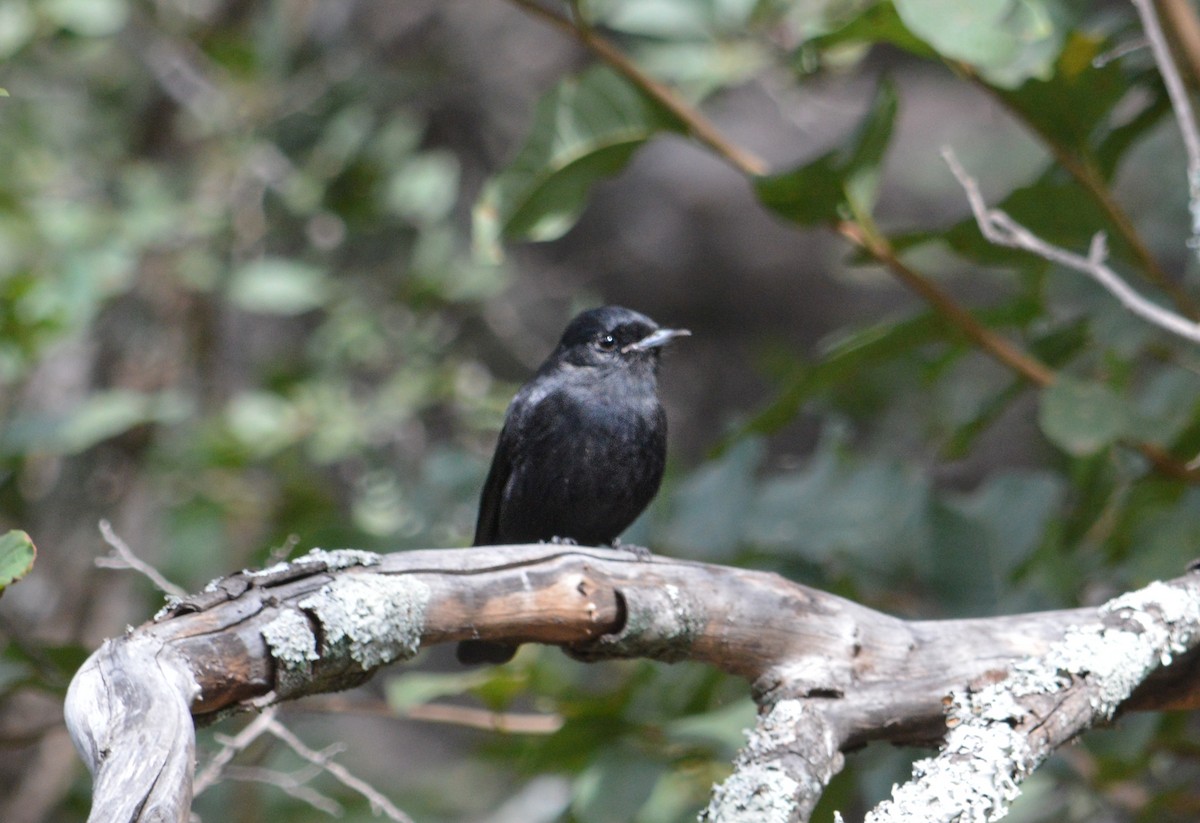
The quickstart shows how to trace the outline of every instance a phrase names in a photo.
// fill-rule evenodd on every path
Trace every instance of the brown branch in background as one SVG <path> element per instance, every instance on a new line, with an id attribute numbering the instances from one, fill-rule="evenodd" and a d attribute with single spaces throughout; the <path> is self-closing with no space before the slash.
<path id="1" fill-rule="evenodd" d="M 767 169 L 765 161 L 750 152 L 731 143 L 696 108 L 680 98 L 675 91 L 646 74 L 614 45 L 585 24 L 575 22 L 542 6 L 533 0 L 509 0 L 514 4 L 533 16 L 555 27 L 571 36 L 645 93 L 667 109 L 684 124 L 691 135 L 744 174 L 755 176 L 763 175 Z"/>
<path id="2" fill-rule="evenodd" d="M 1047 387 L 1055 381 L 1055 375 L 1052 369 L 982 324 L 947 293 L 928 278 L 912 269 L 899 259 L 885 238 L 869 235 L 857 222 L 843 221 L 835 226 L 838 233 L 869 254 L 888 269 L 893 275 L 932 306 L 942 317 L 983 350 L 1036 386 Z"/>
<path id="3" fill-rule="evenodd" d="M 297 711 L 364 715 L 454 725 L 476 729 L 513 734 L 548 735 L 560 731 L 566 720 L 561 714 L 548 713 L 499 712 L 482 708 L 442 703 L 428 703 L 411 706 L 399 713 L 382 700 L 369 701 L 353 700 L 336 694 L 307 700 L 297 707 Z"/>
<path id="4" fill-rule="evenodd" d="M 1200 21 L 1190 0 L 1155 0 L 1154 4 L 1159 16 L 1164 22 L 1164 32 L 1170 44 L 1172 53 L 1188 85 L 1194 89 L 1200 86 Z"/>
<path id="5" fill-rule="evenodd" d="M 1137 11 L 1163 82 L 1168 94 L 1187 158 L 1186 170 L 1189 195 L 1189 207 L 1192 218 L 1192 246 L 1196 244 L 1200 235 L 1200 134 L 1189 93 L 1176 65 L 1152 0 L 1131 0 Z"/>

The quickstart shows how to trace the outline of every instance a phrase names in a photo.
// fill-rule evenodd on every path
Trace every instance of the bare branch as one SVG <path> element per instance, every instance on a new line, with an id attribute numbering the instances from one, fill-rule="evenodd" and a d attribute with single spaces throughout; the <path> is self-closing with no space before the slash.
<path id="1" fill-rule="evenodd" d="M 269 732 L 283 742 L 299 756 L 328 773 L 344 785 L 360 794 L 367 799 L 376 815 L 382 814 L 396 823 L 413 823 L 412 819 L 401 811 L 386 797 L 368 783 L 353 775 L 343 766 L 332 760 L 329 753 L 316 751 L 306 745 L 284 725 L 272 717 L 267 726 Z"/>
<path id="2" fill-rule="evenodd" d="M 269 725 L 274 719 L 278 711 L 277 707 L 269 707 L 233 737 L 218 734 L 217 739 L 222 746 L 197 775 L 193 787 L 194 795 L 198 795 L 205 790 L 216 784 L 222 776 L 226 767 L 236 755 L 243 751 L 268 731 Z"/>
<path id="3" fill-rule="evenodd" d="M 334 800 L 313 789 L 309 784 L 313 777 L 321 772 L 320 768 L 311 765 L 299 773 L 290 774 L 262 768 L 242 766 L 230 766 L 225 770 L 224 777 L 228 780 L 259 783 L 271 786 L 288 795 L 330 816 L 339 817 L 344 813 L 343 807 Z"/>
<path id="4" fill-rule="evenodd" d="M 1073 627 L 1095 626 L 1104 616 L 1094 608 L 969 620 L 904 621 L 768 573 L 655 557 L 642 561 L 623 551 L 530 544 L 453 550 L 414 550 L 385 555 L 348 551 L 311 553 L 292 562 L 216 581 L 133 632 L 109 642 L 91 657 L 72 683 L 66 707 L 69 730 L 96 777 L 94 821 L 185 820 L 191 796 L 192 718 L 356 685 L 383 665 L 413 656 L 419 646 L 476 637 L 492 641 L 556 643 L 581 660 L 645 657 L 665 661 L 698 660 L 747 679 L 767 715 L 713 809 L 733 808 L 753 793 L 757 809 L 790 809 L 788 819 L 800 820 L 840 764 L 836 754 L 874 740 L 929 744 L 945 734 L 944 695 L 961 692 L 987 674 L 1019 669 L 1021 662 L 1044 654 Z M 1143 709 L 1200 705 L 1195 655 L 1154 673 L 1128 706 Z M 1200 600 L 1200 574 L 1163 584 L 1195 602 Z M 318 752 L 311 757 L 357 790 L 361 786 Z M 291 734 L 268 717 L 267 731 L 290 742 Z M 787 720 L 805 716 L 805 729 L 788 728 Z M 810 748 L 807 732 L 825 735 Z"/>
<path id="5" fill-rule="evenodd" d="M 114 551 L 116 556 L 101 557 L 95 560 L 95 566 L 112 569 L 128 569 L 138 572 L 152 581 L 157 588 L 169 595 L 180 598 L 188 595 L 185 590 L 169 581 L 154 567 L 137 557 L 125 541 L 116 534 L 108 520 L 101 519 L 98 525 L 103 539 Z"/>
<path id="6" fill-rule="evenodd" d="M 927 277 L 913 269 L 897 256 L 885 238 L 867 233 L 860 224 L 844 220 L 837 225 L 838 232 L 871 255 L 882 264 L 899 280 L 920 296 L 941 316 L 985 352 L 1036 386 L 1046 387 L 1054 382 L 1055 376 L 1051 368 L 980 322 L 950 294 Z"/>
<path id="7" fill-rule="evenodd" d="M 988 208 L 975 180 L 966 172 L 951 149 L 945 147 L 942 152 L 944 159 L 964 190 L 980 231 L 986 239 L 994 244 L 1027 251 L 1049 261 L 1090 276 L 1117 298 L 1129 311 L 1154 325 L 1190 341 L 1200 343 L 1200 325 L 1143 297 L 1106 264 L 1105 244 L 1103 238 L 1097 240 L 1094 236 L 1088 256 L 1083 256 L 1046 242 L 1002 211 Z"/>

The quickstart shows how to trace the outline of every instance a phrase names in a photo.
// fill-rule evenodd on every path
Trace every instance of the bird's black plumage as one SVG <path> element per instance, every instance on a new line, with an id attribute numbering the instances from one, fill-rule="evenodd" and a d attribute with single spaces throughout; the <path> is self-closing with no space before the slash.
<path id="1" fill-rule="evenodd" d="M 474 544 L 485 545 L 564 540 L 586 545 L 613 544 L 656 495 L 665 465 L 667 421 L 656 390 L 660 346 L 688 331 L 662 328 L 645 315 L 614 305 L 582 312 L 569 323 L 559 343 L 534 376 L 517 393 L 509 406 L 482 494 Z M 463 663 L 505 662 L 516 650 L 511 646 L 483 641 L 465 641 L 458 646 L 458 657 Z"/>

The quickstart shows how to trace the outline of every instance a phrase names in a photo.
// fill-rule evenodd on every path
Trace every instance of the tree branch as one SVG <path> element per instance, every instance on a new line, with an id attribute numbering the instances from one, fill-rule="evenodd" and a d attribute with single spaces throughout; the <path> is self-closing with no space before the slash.
<path id="1" fill-rule="evenodd" d="M 364 552 L 316 550 L 291 563 L 223 578 L 196 595 L 176 601 L 148 624 L 103 644 L 71 683 L 66 706 L 68 728 L 95 776 L 94 821 L 186 820 L 191 795 L 194 737 L 191 719 L 210 721 L 227 712 L 355 685 L 386 664 L 412 657 L 420 646 L 469 638 L 559 644 L 584 661 L 632 657 L 701 661 L 747 679 L 765 714 L 731 781 L 713 799 L 710 816 L 747 801 L 743 791 L 801 821 L 840 762 L 838 753 L 875 739 L 917 743 L 940 740 L 945 730 L 943 697 L 987 678 L 994 681 L 1028 658 L 1044 654 L 1074 626 L 1096 626 L 1104 616 L 1094 608 L 970 620 L 904 621 L 767 573 L 660 558 L 639 560 L 626 551 L 533 545 L 405 552 L 382 556 Z M 1200 688 L 1192 662 L 1158 671 L 1132 704 L 1141 709 L 1200 704 Z M 1169 583 L 1194 600 L 1200 598 L 1200 574 Z M 787 729 L 787 720 L 820 715 L 820 722 L 807 729 Z"/>
<path id="2" fill-rule="evenodd" d="M 1195 647 L 1200 636 L 1200 601 L 1192 593 L 1157 582 L 1140 591 L 1118 597 L 1099 609 L 1099 623 L 1073 628 L 1041 658 L 1016 663 L 1005 680 L 977 689 L 954 690 L 948 714 L 946 744 L 939 756 L 914 764 L 914 780 L 895 789 L 891 797 L 866 817 L 867 823 L 898 823 L 902 821 L 956 821 L 967 808 L 980 819 L 997 819 L 1020 793 L 1019 785 L 1055 750 L 1092 725 L 1107 722 L 1153 670 Z"/>

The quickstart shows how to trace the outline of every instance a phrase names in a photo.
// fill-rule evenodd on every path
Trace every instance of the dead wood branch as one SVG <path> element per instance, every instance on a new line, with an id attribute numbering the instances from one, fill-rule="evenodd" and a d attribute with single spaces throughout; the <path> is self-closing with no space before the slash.
<path id="1" fill-rule="evenodd" d="M 67 701 L 68 725 L 96 780 L 92 820 L 187 820 L 194 766 L 192 717 L 205 721 L 225 712 L 358 684 L 384 665 L 412 657 L 420 646 L 469 638 L 558 644 L 585 661 L 624 657 L 701 661 L 747 679 L 764 711 L 758 734 L 765 744 L 744 754 L 739 768 L 765 768 L 788 793 L 773 800 L 788 820 L 803 820 L 828 778 L 840 768 L 840 752 L 877 739 L 905 742 L 939 742 L 945 733 L 945 698 L 974 685 L 1004 680 L 1018 665 L 1044 654 L 1071 631 L 1102 623 L 1100 609 L 1082 609 L 968 620 L 905 621 L 767 573 L 661 558 L 640 560 L 625 551 L 545 545 L 402 552 L 390 555 L 315 551 L 296 561 L 215 581 L 200 594 L 173 602 L 155 620 L 101 647 L 75 677 Z M 1123 708 L 1160 708 L 1198 703 L 1195 655 L 1181 648 L 1173 665 L 1158 670 Z M 793 714 L 819 716 L 827 744 L 812 751 L 785 721 Z M 1194 600 L 1200 598 L 1200 574 L 1162 584 Z M 723 789 L 730 804 L 740 803 L 728 782 Z"/>

